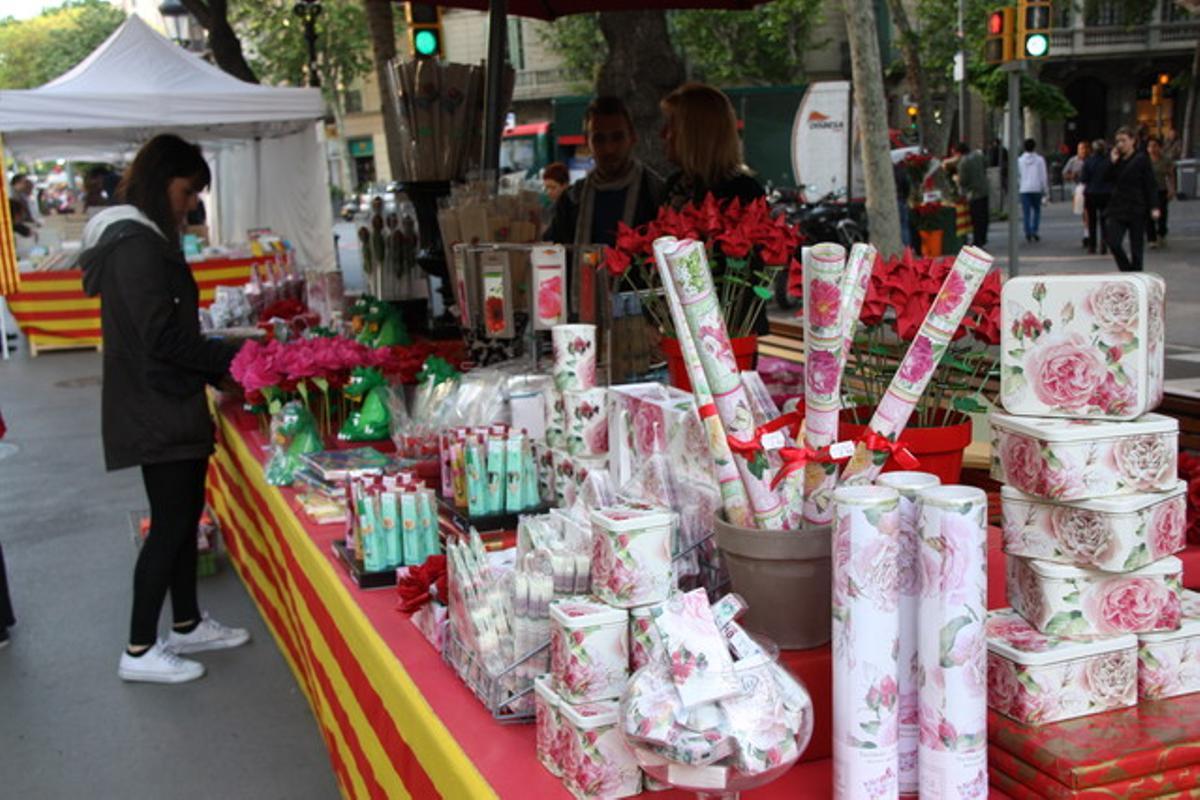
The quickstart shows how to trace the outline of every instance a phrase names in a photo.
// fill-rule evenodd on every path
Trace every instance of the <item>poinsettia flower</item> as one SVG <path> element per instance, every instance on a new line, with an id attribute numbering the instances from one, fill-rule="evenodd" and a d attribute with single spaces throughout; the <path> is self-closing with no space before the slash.
<path id="1" fill-rule="evenodd" d="M 605 247 L 604 254 L 600 267 L 604 269 L 614 278 L 619 278 L 627 272 L 631 264 L 631 256 L 626 251 L 610 247 Z"/>

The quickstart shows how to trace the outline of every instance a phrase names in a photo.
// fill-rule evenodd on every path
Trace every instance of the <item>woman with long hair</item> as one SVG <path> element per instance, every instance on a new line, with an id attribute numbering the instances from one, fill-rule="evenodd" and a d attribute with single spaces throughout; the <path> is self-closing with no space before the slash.
<path id="1" fill-rule="evenodd" d="M 232 346 L 202 337 L 198 317 L 199 290 L 181 251 L 180 231 L 212 176 L 199 147 L 170 133 L 151 138 L 139 151 L 117 191 L 122 204 L 102 210 L 86 226 L 81 257 L 87 294 L 102 297 L 103 375 L 101 426 L 106 466 L 110 470 L 139 466 L 150 505 L 151 525 L 135 566 L 130 638 L 117 670 L 122 680 L 180 684 L 203 676 L 204 665 L 179 655 L 238 646 L 249 640 L 248 631 L 225 627 L 200 611 L 197 598 L 197 527 L 203 512 L 208 459 L 213 450 L 214 432 L 204 393 L 205 385 L 223 381 L 236 350 Z M 171 597 L 174 626 L 166 640 L 158 639 L 158 619 L 168 591 Z"/>
<path id="2" fill-rule="evenodd" d="M 679 169 L 668 181 L 666 191 L 667 202 L 677 210 L 689 202 L 701 203 L 709 192 L 720 202 L 737 198 L 746 203 L 764 195 L 764 189 L 744 163 L 742 145 L 737 128 L 737 118 L 729 98 L 718 89 L 701 83 L 686 83 L 670 93 L 661 103 L 664 120 L 662 133 L 667 159 Z"/>

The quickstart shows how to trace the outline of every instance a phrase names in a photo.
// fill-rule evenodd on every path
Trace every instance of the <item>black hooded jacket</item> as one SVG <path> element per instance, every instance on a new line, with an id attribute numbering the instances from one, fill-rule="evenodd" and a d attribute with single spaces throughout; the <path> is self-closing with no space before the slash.
<path id="1" fill-rule="evenodd" d="M 84 236 L 85 249 L 80 258 L 84 272 L 83 285 L 87 295 L 101 297 L 103 348 L 102 431 L 106 468 L 114 470 L 138 465 L 204 458 L 213 452 L 214 430 L 204 394 L 205 383 L 214 383 L 226 374 L 237 348 L 201 336 L 198 315 L 199 290 L 181 251 L 169 243 L 149 221 L 130 206 L 118 206 L 100 213 L 90 222 Z"/>

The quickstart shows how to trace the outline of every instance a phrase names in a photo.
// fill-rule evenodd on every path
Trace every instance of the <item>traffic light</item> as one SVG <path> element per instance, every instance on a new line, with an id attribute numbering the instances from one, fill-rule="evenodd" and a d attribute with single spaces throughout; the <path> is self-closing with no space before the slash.
<path id="1" fill-rule="evenodd" d="M 919 112 L 918 104 L 909 102 L 906 107 L 906 112 L 909 119 L 910 126 L 914 129 L 916 129 L 918 125 L 917 119 Z"/>
<path id="2" fill-rule="evenodd" d="M 409 2 L 406 5 L 406 18 L 410 47 L 414 58 L 431 58 L 440 57 L 443 51 L 440 7 L 432 4 Z"/>
<path id="3" fill-rule="evenodd" d="M 1016 9 L 1012 7 L 1005 7 L 989 12 L 985 45 L 985 59 L 988 64 L 1000 64 L 1014 60 L 1014 26 Z"/>
<path id="4" fill-rule="evenodd" d="M 1050 48 L 1051 0 L 1019 0 L 1017 42 L 1018 51 L 1016 55 L 1017 59 L 1040 59 L 1048 56 Z"/>

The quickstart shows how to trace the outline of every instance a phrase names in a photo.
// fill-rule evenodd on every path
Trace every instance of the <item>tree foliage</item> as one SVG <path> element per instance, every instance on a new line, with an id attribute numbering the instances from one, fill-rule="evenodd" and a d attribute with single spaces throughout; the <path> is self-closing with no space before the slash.
<path id="1" fill-rule="evenodd" d="M 0 19 L 0 89 L 24 89 L 37 87 L 68 71 L 81 61 L 118 28 L 125 19 L 125 14 L 117 7 L 103 0 L 68 0 L 59 6 L 45 9 L 39 16 L 20 21 L 11 17 Z"/>

